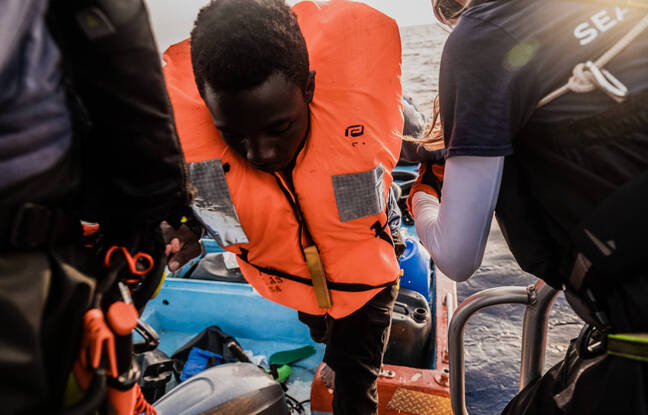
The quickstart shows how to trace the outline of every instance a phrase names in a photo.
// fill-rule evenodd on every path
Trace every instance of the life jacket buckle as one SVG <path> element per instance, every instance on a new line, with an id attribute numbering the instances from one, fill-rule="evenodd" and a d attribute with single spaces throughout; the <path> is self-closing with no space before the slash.
<path id="1" fill-rule="evenodd" d="M 314 245 L 304 248 L 304 254 L 313 285 L 318 306 L 322 309 L 326 309 L 331 308 L 332 304 L 331 297 L 328 289 L 326 276 L 317 247 Z"/>

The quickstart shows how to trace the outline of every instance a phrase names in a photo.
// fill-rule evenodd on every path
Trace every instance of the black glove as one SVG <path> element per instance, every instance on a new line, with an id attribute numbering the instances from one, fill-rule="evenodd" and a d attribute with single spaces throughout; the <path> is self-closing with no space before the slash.
<path id="1" fill-rule="evenodd" d="M 197 228 L 192 229 L 188 224 L 182 224 L 176 229 L 164 221 L 160 226 L 164 237 L 164 241 L 166 245 L 164 253 L 167 259 L 168 266 L 170 271 L 174 272 L 190 260 L 198 256 L 202 253 L 202 246 L 200 243 L 200 237 L 203 232 L 197 232 Z"/>

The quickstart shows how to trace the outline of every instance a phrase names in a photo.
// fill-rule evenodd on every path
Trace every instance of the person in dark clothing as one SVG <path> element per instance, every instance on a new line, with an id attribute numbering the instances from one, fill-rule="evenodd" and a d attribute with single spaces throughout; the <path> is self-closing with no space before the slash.
<path id="1" fill-rule="evenodd" d="M 413 190 L 411 201 L 418 232 L 437 265 L 447 275 L 460 282 L 470 277 L 481 263 L 493 210 L 511 250 L 521 267 L 556 288 L 565 290 L 568 301 L 589 327 L 569 348 L 566 358 L 535 383 L 530 384 L 505 408 L 504 413 L 545 414 L 586 414 L 648 413 L 648 280 L 642 255 L 648 224 L 644 211 L 648 202 L 648 38 L 646 8 L 624 2 L 502 0 L 457 2 L 441 0 L 433 2 L 436 16 L 453 29 L 443 51 L 440 72 L 440 120 L 444 130 L 439 139 L 445 142 L 445 173 L 442 186 L 433 164 L 428 162 L 419 178 L 420 191 Z M 600 59 L 631 32 L 636 35 L 620 49 Z M 590 345 L 589 329 L 607 348 Z M 569 82 L 571 89 L 552 93 Z"/>
<path id="2" fill-rule="evenodd" d="M 143 2 L 138 0 L 116 2 L 102 1 L 11 0 L 0 3 L 0 196 L 0 315 L 4 316 L 0 330 L 0 400 L 3 414 L 60 413 L 73 362 L 78 357 L 84 316 L 94 299 L 95 291 L 106 275 L 96 250 L 83 246 L 80 220 L 100 223 L 101 245 L 118 244 L 153 255 L 157 271 L 164 267 L 164 245 L 158 228 L 162 219 L 177 224 L 190 202 L 182 156 L 164 86 L 160 62 Z M 148 297 L 134 297 L 137 306 L 142 307 Z"/>

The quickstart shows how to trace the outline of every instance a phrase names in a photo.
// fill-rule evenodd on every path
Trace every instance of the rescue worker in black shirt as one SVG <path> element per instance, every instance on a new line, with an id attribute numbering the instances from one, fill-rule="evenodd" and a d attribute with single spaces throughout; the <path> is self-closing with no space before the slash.
<path id="1" fill-rule="evenodd" d="M 473 1 L 434 0 L 435 15 L 453 29 L 443 51 L 439 78 L 440 120 L 444 130 L 439 136 L 426 139 L 424 145 L 434 149 L 441 142 L 445 144 L 445 174 L 436 163 L 426 163 L 410 199 L 418 233 L 440 270 L 457 281 L 467 280 L 480 265 L 494 211 L 507 242 L 522 269 L 533 274 L 566 293 L 568 301 L 589 326 L 569 348 L 566 358 L 538 381 L 529 385 L 505 408 L 504 413 L 545 414 L 640 414 L 648 411 L 648 274 L 643 257 L 648 233 L 648 59 L 648 10 L 638 2 L 501 0 Z M 605 347 L 595 347 L 591 339 L 600 339 Z"/>
<path id="2" fill-rule="evenodd" d="M 156 270 L 163 268 L 164 245 L 158 231 L 161 220 L 177 223 L 189 203 L 184 166 L 163 81 L 160 60 L 142 1 L 79 1 L 11 0 L 0 3 L 0 316 L 0 413 L 59 413 L 73 362 L 78 356 L 84 315 L 106 273 L 96 253 L 81 244 L 81 219 L 100 223 L 103 244 L 118 244 L 149 253 L 156 259 Z M 148 298 L 134 298 L 139 307 Z M 80 413 L 95 413 L 90 407 Z"/>

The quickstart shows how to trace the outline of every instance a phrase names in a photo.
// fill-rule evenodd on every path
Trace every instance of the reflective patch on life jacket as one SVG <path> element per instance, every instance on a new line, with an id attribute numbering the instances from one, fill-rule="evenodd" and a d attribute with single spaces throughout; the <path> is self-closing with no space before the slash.
<path id="1" fill-rule="evenodd" d="M 205 227 L 208 232 L 224 247 L 236 244 L 250 243 L 242 227 L 232 201 L 220 158 L 198 162 L 188 163 L 191 183 L 196 187 L 197 193 L 193 205 L 193 209 L 198 219 Z"/>
<path id="2" fill-rule="evenodd" d="M 376 168 L 366 172 L 338 175 L 332 176 L 334 190 L 339 217 L 341 222 L 345 222 L 351 220 L 374 215 L 380 213 L 385 209 L 384 178 L 384 169 L 381 163 Z"/>

